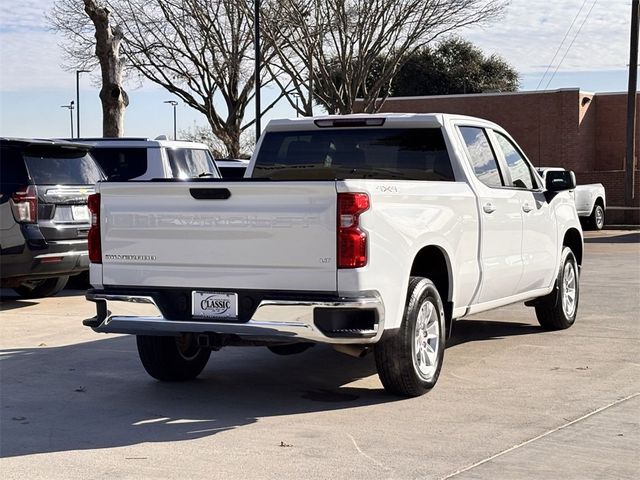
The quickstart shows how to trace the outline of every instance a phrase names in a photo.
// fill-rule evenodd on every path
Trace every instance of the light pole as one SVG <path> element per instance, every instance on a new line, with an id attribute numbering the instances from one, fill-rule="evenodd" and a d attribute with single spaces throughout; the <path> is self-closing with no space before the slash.
<path id="1" fill-rule="evenodd" d="M 80 102 L 79 85 L 79 81 L 80 73 L 88 73 L 89 70 L 80 69 L 82 70 L 76 70 L 76 104 L 77 112 L 76 110 L 77 130 L 77 137 L 80 138 Z"/>
<path id="2" fill-rule="evenodd" d="M 261 103 L 260 92 L 261 88 L 260 73 L 260 0 L 254 0 L 254 32 L 255 62 L 255 112 L 256 134 L 256 143 L 261 136 Z"/>
<path id="3" fill-rule="evenodd" d="M 71 100 L 69 105 L 63 105 L 59 106 L 62 108 L 66 108 L 69 110 L 70 114 L 70 123 L 71 136 L 72 140 L 74 136 L 73 123 L 73 116 L 74 102 L 75 101 Z"/>
<path id="4" fill-rule="evenodd" d="M 177 140 L 176 127 L 176 107 L 178 104 L 178 102 L 174 100 L 168 100 L 163 102 L 166 104 L 169 104 L 173 106 L 173 136 L 174 141 Z"/>
<path id="5" fill-rule="evenodd" d="M 625 167 L 625 205 L 629 207 L 633 205 L 633 201 L 635 196 L 634 188 L 635 178 L 635 135 L 636 125 L 635 121 L 636 113 L 638 53 L 639 33 L 640 1 L 636 0 L 632 0 L 632 6 L 630 44 L 630 57 L 629 66 L 627 104 L 626 156 Z M 631 217 L 632 212 L 626 214 Z"/>

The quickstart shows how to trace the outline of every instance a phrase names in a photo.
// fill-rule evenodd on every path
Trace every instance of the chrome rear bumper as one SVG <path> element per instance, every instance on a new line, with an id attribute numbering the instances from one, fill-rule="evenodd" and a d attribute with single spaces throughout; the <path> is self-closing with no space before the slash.
<path id="1" fill-rule="evenodd" d="M 367 344 L 377 342 L 382 334 L 384 318 L 384 306 L 377 292 L 366 292 L 363 296 L 343 297 L 330 301 L 304 300 L 262 300 L 250 320 L 244 322 L 228 321 L 204 321 L 200 319 L 172 320 L 165 318 L 153 297 L 144 295 L 114 294 L 89 291 L 86 296 L 87 300 L 97 303 L 97 316 L 83 321 L 84 325 L 89 326 L 98 333 L 118 333 L 144 335 L 170 336 L 186 333 L 236 335 L 249 340 L 286 341 L 308 341 L 332 344 Z M 339 337 L 321 329 L 316 321 L 316 310 L 339 313 L 345 309 L 375 314 L 371 328 L 341 331 Z"/>

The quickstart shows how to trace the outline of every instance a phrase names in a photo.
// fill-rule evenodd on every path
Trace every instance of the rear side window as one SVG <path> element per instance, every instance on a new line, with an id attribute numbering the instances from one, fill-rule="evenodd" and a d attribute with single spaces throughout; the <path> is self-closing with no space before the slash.
<path id="1" fill-rule="evenodd" d="M 3 146 L 0 150 L 0 181 L 2 188 L 2 193 L 13 193 L 16 187 L 26 186 L 29 182 L 28 175 L 20 152 L 17 148 Z"/>
<path id="2" fill-rule="evenodd" d="M 268 132 L 258 153 L 252 176 L 254 178 L 285 179 L 359 179 L 364 178 L 454 181 L 454 175 L 441 128 L 402 129 L 382 128 L 345 128 L 291 132 Z"/>
<path id="3" fill-rule="evenodd" d="M 504 185 L 498 165 L 497 160 L 484 129 L 476 127 L 460 127 L 459 129 L 466 145 L 470 161 L 475 175 L 481 182 L 490 187 L 499 187 Z"/>
<path id="4" fill-rule="evenodd" d="M 105 173 L 108 179 L 113 180 L 126 181 L 140 176 L 145 174 L 147 170 L 147 148 L 119 148 L 109 147 L 105 148 L 95 147 L 90 152 Z"/>
<path id="5" fill-rule="evenodd" d="M 91 185 L 103 179 L 102 173 L 92 157 L 84 151 L 59 149 L 53 150 L 30 150 L 24 152 L 24 158 L 26 165 L 34 184 L 39 185 Z"/>
<path id="6" fill-rule="evenodd" d="M 208 150 L 202 150 L 178 148 L 169 148 L 167 152 L 173 178 L 192 178 L 212 174 L 213 177 L 219 177 L 218 171 L 215 165 L 213 157 Z"/>

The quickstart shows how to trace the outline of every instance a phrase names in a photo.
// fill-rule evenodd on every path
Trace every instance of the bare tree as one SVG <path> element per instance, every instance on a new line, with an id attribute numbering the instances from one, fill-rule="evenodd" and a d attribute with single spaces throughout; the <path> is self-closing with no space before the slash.
<path id="1" fill-rule="evenodd" d="M 62 0 L 55 4 L 50 17 L 56 29 L 63 32 L 66 36 L 78 40 L 67 43 L 66 51 L 70 69 L 100 66 L 101 74 L 101 88 L 99 96 L 101 100 L 103 115 L 103 137 L 121 137 L 124 131 L 124 111 L 129 102 L 127 94 L 123 87 L 123 63 L 120 52 L 123 38 L 122 30 L 113 23 L 110 9 L 105 5 L 95 0 L 85 0 L 81 2 L 69 0 Z"/>
<path id="2" fill-rule="evenodd" d="M 241 136 L 254 122 L 244 120 L 247 107 L 254 96 L 253 31 L 252 0 L 104 0 L 105 4 L 111 8 L 123 35 L 122 49 L 129 68 L 145 78 L 163 87 L 180 98 L 188 105 L 205 115 L 214 135 L 224 143 L 226 150 L 225 155 L 236 158 L 241 152 Z M 87 43 L 85 26 L 80 22 L 70 22 L 64 16 L 64 8 L 53 9 L 54 26 L 66 34 L 68 42 Z M 77 61 L 86 61 L 82 53 L 85 49 L 67 45 L 66 52 Z M 270 61 L 272 49 L 268 46 L 263 52 L 263 59 Z M 57 5 L 72 6 L 74 0 L 57 0 Z M 278 98 L 262 110 L 267 111 L 277 102 Z"/>
<path id="3" fill-rule="evenodd" d="M 314 99 L 330 113 L 351 114 L 356 97 L 361 96 L 365 113 L 379 110 L 388 93 L 390 83 L 407 55 L 442 35 L 472 24 L 483 23 L 495 18 L 505 6 L 505 0 L 266 0 L 264 4 L 263 35 L 275 53 L 274 60 L 268 63 L 268 68 L 281 86 L 291 106 L 303 115 L 311 114 Z M 371 81 L 371 67 L 375 62 L 377 78 Z M 304 99 L 301 105 L 296 101 L 300 98 Z"/>
<path id="4" fill-rule="evenodd" d="M 231 158 L 226 155 L 227 150 L 223 142 L 213 134 L 209 126 L 192 125 L 194 126 L 180 130 L 179 134 L 179 138 L 189 141 L 204 143 L 208 145 L 215 159 Z M 241 136 L 240 145 L 241 154 L 237 157 L 232 157 L 243 159 L 252 157 L 250 156 L 255 144 L 255 135 L 254 130 L 250 129 L 244 131 Z"/>

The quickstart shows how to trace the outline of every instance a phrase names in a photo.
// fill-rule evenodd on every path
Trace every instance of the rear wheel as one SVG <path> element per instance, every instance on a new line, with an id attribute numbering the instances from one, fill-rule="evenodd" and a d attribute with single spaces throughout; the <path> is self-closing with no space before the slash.
<path id="1" fill-rule="evenodd" d="M 589 218 L 589 223 L 592 229 L 597 230 L 602 230 L 604 226 L 605 220 L 605 214 L 604 209 L 601 204 L 596 204 L 594 207 L 592 212 Z"/>
<path id="2" fill-rule="evenodd" d="M 536 315 L 539 322 L 542 327 L 548 330 L 557 330 L 566 329 L 573 325 L 577 314 L 579 295 L 579 275 L 577 262 L 573 253 L 570 248 L 565 246 L 562 252 L 562 259 L 557 281 L 556 287 L 552 293 L 542 298 L 536 303 L 535 308 Z"/>
<path id="3" fill-rule="evenodd" d="M 192 334 L 183 334 L 177 337 L 151 336 L 137 335 L 137 346 L 141 362 L 149 375 L 161 381 L 184 381 L 194 379 L 202 372 L 208 361 L 211 351 L 198 346 L 196 337 Z"/>
<path id="4" fill-rule="evenodd" d="M 383 386 L 388 392 L 404 396 L 416 397 L 423 394 L 435 386 L 442 366 L 445 346 L 445 318 L 442 301 L 434 284 L 429 279 L 413 276 L 410 280 L 404 316 L 399 330 L 385 333 L 374 349 L 377 370 Z"/>
<path id="5" fill-rule="evenodd" d="M 69 277 L 67 276 L 62 276 L 41 280 L 37 280 L 25 282 L 19 286 L 14 288 L 14 291 L 24 298 L 38 298 L 52 296 L 60 292 L 67 284 Z"/>

